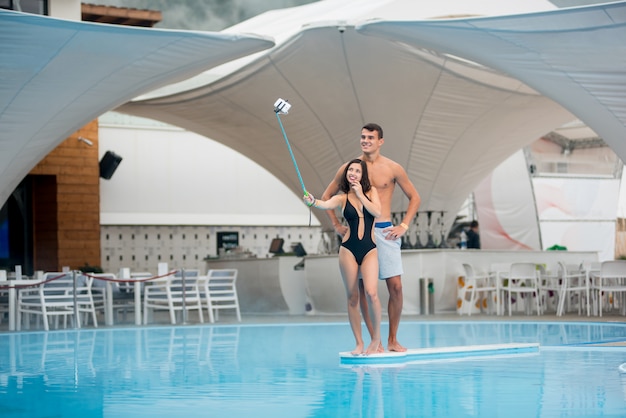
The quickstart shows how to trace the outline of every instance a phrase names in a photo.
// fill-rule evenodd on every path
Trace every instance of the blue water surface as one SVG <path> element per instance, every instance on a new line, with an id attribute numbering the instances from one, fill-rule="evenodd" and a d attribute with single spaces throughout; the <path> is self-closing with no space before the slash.
<path id="1" fill-rule="evenodd" d="M 618 367 L 626 361 L 626 347 L 599 347 L 592 344 L 626 341 L 626 324 L 590 323 L 481 322 L 406 322 L 401 325 L 401 342 L 410 348 L 513 343 L 541 343 L 540 351 L 532 353 L 434 359 L 391 364 L 341 365 L 338 352 L 352 350 L 354 343 L 348 324 L 219 325 L 160 327 L 10 333 L 0 334 L 0 417 L 31 417 L 363 417 L 569 417 L 626 416 L 626 375 L 620 374 Z"/>

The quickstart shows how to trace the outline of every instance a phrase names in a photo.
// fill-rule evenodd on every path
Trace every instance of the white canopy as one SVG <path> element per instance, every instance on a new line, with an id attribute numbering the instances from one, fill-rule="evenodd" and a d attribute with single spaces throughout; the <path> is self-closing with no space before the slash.
<path id="1" fill-rule="evenodd" d="M 417 48 L 428 48 L 474 61 L 511 75 L 565 107 L 600 135 L 622 160 L 626 160 L 626 3 L 621 2 L 514 16 L 423 22 L 379 22 L 365 23 L 357 28 L 359 33 L 409 44 Z"/>
<path id="2" fill-rule="evenodd" d="M 422 197 L 422 210 L 447 211 L 446 223 L 450 225 L 462 203 L 477 184 L 501 162 L 519 149 L 576 117 L 560 105 L 528 87 L 516 78 L 421 45 L 419 40 L 403 42 L 384 36 L 365 36 L 359 31 L 374 35 L 375 26 L 354 26 L 371 18 L 405 18 L 418 27 L 435 23 L 485 21 L 476 19 L 426 21 L 422 19 L 451 15 L 520 12 L 501 9 L 515 3 L 527 10 L 548 9 L 554 7 L 546 2 L 443 2 L 371 1 L 364 8 L 361 1 L 328 0 L 261 16 L 233 29 L 256 32 L 269 27 L 283 33 L 296 30 L 275 48 L 245 60 L 245 65 L 238 67 L 233 63 L 221 69 L 232 71 L 225 76 L 198 88 L 162 97 L 155 97 L 126 104 L 118 109 L 123 112 L 164 121 L 204 135 L 237 150 L 265 168 L 290 187 L 297 195 L 301 195 L 300 185 L 273 109 L 273 103 L 279 97 L 289 100 L 293 107 L 289 114 L 281 117 L 307 189 L 317 196 L 321 193 L 342 163 L 360 154 L 358 140 L 363 123 L 378 122 L 384 127 L 386 141 L 382 153 L 404 165 Z M 458 33 L 448 41 L 463 45 L 464 50 L 492 51 L 493 57 L 501 56 L 496 45 L 464 42 L 467 33 Z M 560 10 L 535 15 L 538 21 L 560 20 Z M 406 200 L 398 192 L 392 208 L 399 212 L 406 207 Z M 532 66 L 533 55 L 517 57 L 524 66 Z M 579 30 L 586 30 L 585 16 L 580 16 Z M 581 51 L 569 49 L 569 55 L 578 57 Z"/>
<path id="3" fill-rule="evenodd" d="M 0 10 L 0 75 L 0 203 L 4 200 L 29 170 L 63 139 L 90 120 L 136 96 L 223 63 L 205 75 L 199 88 L 132 102 L 117 108 L 123 112 L 165 121 L 221 142 L 259 163 L 300 196 L 300 186 L 272 107 L 278 96 L 292 102 L 292 111 L 282 119 L 307 188 L 319 196 L 341 164 L 359 154 L 358 137 L 363 123 L 379 122 L 385 130 L 384 154 L 404 165 L 423 198 L 422 210 L 447 211 L 446 224 L 450 224 L 463 200 L 500 162 L 535 139 L 578 117 L 601 135 L 623 160 L 626 156 L 624 137 L 625 2 L 559 10 L 546 0 L 520 2 L 439 0 L 424 3 L 407 0 L 327 0 L 295 8 L 266 13 L 218 34 L 142 29 L 64 21 Z M 272 46 L 269 35 L 276 40 L 277 47 L 232 62 L 228 61 Z M 392 208 L 396 211 L 404 210 L 406 203 L 399 192 Z M 500 17 L 449 19 L 445 17 L 500 15 Z"/>
<path id="4" fill-rule="evenodd" d="M 0 9 L 0 129 L 0 207 L 18 184 L 38 162 L 72 133 L 101 114 L 141 94 L 170 83 L 187 78 L 227 61 L 274 46 L 273 41 L 261 36 L 159 30 L 77 22 L 15 12 Z"/>

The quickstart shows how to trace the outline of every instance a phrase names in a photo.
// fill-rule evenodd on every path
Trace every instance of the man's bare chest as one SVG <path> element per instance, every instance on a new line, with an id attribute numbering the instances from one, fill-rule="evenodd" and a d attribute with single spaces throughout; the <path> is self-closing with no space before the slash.
<path id="1" fill-rule="evenodd" d="M 380 170 L 378 171 L 374 171 L 369 173 L 370 182 L 375 188 L 379 190 L 379 192 L 388 189 L 394 190 L 393 189 L 395 185 L 395 180 L 390 170 Z"/>

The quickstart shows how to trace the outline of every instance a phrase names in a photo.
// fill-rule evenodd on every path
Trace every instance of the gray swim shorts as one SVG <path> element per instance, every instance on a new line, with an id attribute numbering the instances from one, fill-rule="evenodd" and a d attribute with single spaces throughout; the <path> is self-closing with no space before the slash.
<path id="1" fill-rule="evenodd" d="M 401 239 L 391 240 L 386 240 L 382 230 L 393 225 L 391 222 L 377 222 L 374 229 L 375 233 L 376 244 L 378 252 L 379 268 L 379 279 L 383 280 L 386 279 L 403 274 L 403 270 L 401 254 Z"/>

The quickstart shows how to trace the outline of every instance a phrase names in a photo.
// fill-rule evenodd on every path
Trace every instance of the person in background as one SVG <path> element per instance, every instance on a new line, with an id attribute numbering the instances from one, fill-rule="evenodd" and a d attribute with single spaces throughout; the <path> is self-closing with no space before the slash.
<path id="1" fill-rule="evenodd" d="M 351 353 L 355 355 L 377 353 L 381 344 L 380 330 L 381 316 L 381 307 L 378 295 L 378 257 L 373 228 L 375 218 L 381 215 L 381 205 L 376 188 L 372 187 L 369 180 L 366 163 L 359 159 L 355 159 L 343 165 L 342 177 L 339 185 L 339 192 L 326 200 L 319 200 L 309 193 L 305 193 L 303 200 L 309 206 L 329 210 L 340 208 L 348 224 L 348 231 L 344 234 L 339 252 L 339 265 L 347 296 L 348 317 L 356 342 L 356 347 Z M 359 271 L 360 269 L 369 311 L 363 313 L 372 325 L 371 342 L 365 351 L 362 337 L 360 304 Z"/>
<path id="2" fill-rule="evenodd" d="M 479 224 L 475 219 L 470 223 L 470 227 L 467 233 L 467 249 L 480 249 L 481 247 L 479 229 Z"/>
<path id="3" fill-rule="evenodd" d="M 381 208 L 381 215 L 377 217 L 375 225 L 375 232 L 378 251 L 379 269 L 379 279 L 385 280 L 389 294 L 388 312 L 389 320 L 389 331 L 387 349 L 391 351 L 403 352 L 407 350 L 398 342 L 397 336 L 403 305 L 403 297 L 401 277 L 403 270 L 401 254 L 401 237 L 408 231 L 411 221 L 417 213 L 421 200 L 420 196 L 403 167 L 396 162 L 382 155 L 379 150 L 385 142 L 382 127 L 374 123 L 368 123 L 361 128 L 360 143 L 362 154 L 359 158 L 366 162 L 369 180 L 380 196 Z M 391 221 L 391 207 L 393 194 L 397 184 L 409 201 L 407 209 L 400 224 L 395 226 Z M 344 166 L 342 166 L 321 197 L 326 199 L 339 191 L 343 175 Z M 341 236 L 345 235 L 348 228 L 341 223 L 334 211 L 327 211 L 336 233 Z M 366 312 L 367 308 L 367 301 L 361 293 L 361 311 Z M 365 322 L 370 333 L 374 332 L 364 313 Z M 381 344 L 378 351 L 385 351 Z"/>

